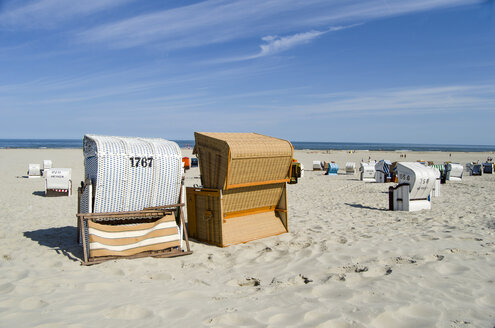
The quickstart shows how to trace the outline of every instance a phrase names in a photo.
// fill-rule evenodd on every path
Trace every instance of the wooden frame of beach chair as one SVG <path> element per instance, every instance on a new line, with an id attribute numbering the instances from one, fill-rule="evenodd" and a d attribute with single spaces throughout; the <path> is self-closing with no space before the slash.
<path id="1" fill-rule="evenodd" d="M 288 222 L 286 183 L 272 185 L 265 185 L 257 187 L 250 187 L 246 190 L 234 190 L 222 192 L 222 190 L 190 187 L 186 188 L 187 202 L 188 227 L 191 238 L 210 244 L 222 247 L 234 245 L 285 233 L 289 231 Z"/>
<path id="2" fill-rule="evenodd" d="M 174 257 L 192 254 L 190 248 L 188 236 L 183 214 L 183 204 L 177 204 L 146 209 L 140 211 L 104 213 L 77 213 L 78 223 L 78 235 L 82 239 L 83 253 L 83 265 L 91 265 L 115 259 L 132 259 L 146 257 Z M 182 235 L 179 239 L 175 238 L 174 226 L 177 214 L 181 223 L 186 249 L 182 250 Z M 105 245 L 108 247 L 91 250 L 92 244 L 101 244 L 103 240 L 111 241 L 115 245 Z M 134 236 L 122 238 L 117 237 L 126 234 L 131 235 L 137 233 L 145 233 L 144 238 Z M 122 241 L 127 243 L 130 239 L 136 247 L 120 250 L 116 247 L 129 247 L 128 243 L 122 245 Z M 161 239 L 159 243 L 148 243 L 145 241 Z M 108 238 L 104 237 L 114 234 Z"/>
<path id="3" fill-rule="evenodd" d="M 78 230 L 78 241 L 82 243 L 84 254 L 83 264 L 95 264 L 109 259 L 142 257 L 146 256 L 163 257 L 186 255 L 191 253 L 189 245 L 183 210 L 183 187 L 184 179 L 181 173 L 182 158 L 179 146 L 174 142 L 156 138 L 140 138 L 85 135 L 83 143 L 83 150 L 85 161 L 85 181 L 78 190 L 79 197 L 77 218 Z M 186 250 L 182 250 L 184 239 L 186 240 Z"/>

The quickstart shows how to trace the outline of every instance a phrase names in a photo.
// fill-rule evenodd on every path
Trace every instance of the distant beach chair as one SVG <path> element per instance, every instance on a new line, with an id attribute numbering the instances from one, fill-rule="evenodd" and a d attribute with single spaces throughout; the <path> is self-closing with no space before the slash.
<path id="1" fill-rule="evenodd" d="M 473 164 L 471 167 L 470 172 L 469 172 L 471 176 L 481 176 L 483 173 L 483 169 L 481 164 Z"/>
<path id="2" fill-rule="evenodd" d="M 380 183 L 391 182 L 391 178 L 390 167 L 392 165 L 391 161 L 387 160 L 381 160 L 375 164 L 376 178 L 376 182 Z"/>
<path id="3" fill-rule="evenodd" d="M 485 162 L 484 164 L 483 162 L 483 173 L 486 174 L 493 174 L 494 172 L 494 163 L 489 162 Z"/>
<path id="4" fill-rule="evenodd" d="M 30 178 L 37 178 L 41 177 L 41 168 L 40 164 L 29 164 L 28 166 L 27 177 Z"/>
<path id="5" fill-rule="evenodd" d="M 326 175 L 331 175 L 335 176 L 338 175 L 338 168 L 339 170 L 338 164 L 334 162 L 330 162 L 329 164 L 328 162 L 327 168 L 325 174 Z"/>
<path id="6" fill-rule="evenodd" d="M 182 161 L 184 164 L 183 166 L 185 170 L 191 169 L 190 168 L 190 161 L 189 157 L 184 157 L 183 156 Z"/>
<path id="7" fill-rule="evenodd" d="M 45 196 L 71 196 L 72 192 L 71 168 L 50 168 L 44 170 L 45 184 Z"/>
<path id="8" fill-rule="evenodd" d="M 45 170 L 47 170 L 51 168 L 52 168 L 52 161 L 50 160 L 44 160 L 43 163 L 43 167 L 42 172 L 43 170 L 43 175 L 45 175 Z"/>
<path id="9" fill-rule="evenodd" d="M 445 165 L 443 164 L 431 164 L 430 167 L 434 168 L 438 170 L 439 170 L 440 174 L 440 178 L 441 184 L 444 184 L 446 181 L 446 174 Z"/>
<path id="10" fill-rule="evenodd" d="M 434 170 L 419 163 L 415 162 L 399 162 L 396 167 L 399 183 L 398 185 L 389 187 L 389 209 L 395 211 L 416 211 L 426 209 L 431 209 L 430 194 L 431 193 L 436 181 L 436 174 Z"/>
<path id="11" fill-rule="evenodd" d="M 89 265 L 116 258 L 134 258 L 147 256 L 160 257 L 170 257 L 191 254 L 183 213 L 182 187 L 183 183 L 181 168 L 182 158 L 179 146 L 174 142 L 161 139 L 135 138 L 86 135 L 83 142 L 83 148 L 85 168 L 85 181 L 79 189 L 78 228 L 80 240 L 83 246 L 84 264 Z"/>
<path id="12" fill-rule="evenodd" d="M 192 157 L 191 160 L 191 167 L 198 167 L 199 163 L 198 165 L 198 158 L 194 157 Z"/>
<path id="13" fill-rule="evenodd" d="M 366 163 L 362 162 L 360 165 L 360 179 L 361 181 L 370 182 L 376 182 L 376 176 L 375 178 L 376 173 L 375 168 L 375 164 L 373 163 Z"/>
<path id="14" fill-rule="evenodd" d="M 354 175 L 356 171 L 356 163 L 354 162 L 347 162 L 346 165 L 346 175 Z"/>
<path id="15" fill-rule="evenodd" d="M 431 195 L 433 197 L 439 197 L 440 195 L 440 188 L 442 176 L 442 172 L 437 168 L 433 166 L 426 166 L 430 169 L 433 170 L 434 173 L 436 178 L 435 183 L 432 190 Z"/>
<path id="16" fill-rule="evenodd" d="M 296 161 L 298 160 L 293 159 L 291 169 L 291 174 L 289 184 L 295 184 L 297 183 L 299 178 L 303 177 L 303 165 L 300 163 Z"/>
<path id="17" fill-rule="evenodd" d="M 469 162 L 465 164 L 464 168 L 465 172 L 470 173 L 472 169 L 472 168 L 475 163 L 471 162 Z"/>
<path id="18" fill-rule="evenodd" d="M 462 179 L 463 171 L 464 169 L 462 165 L 457 163 L 447 163 L 445 166 L 446 175 L 446 179 L 450 181 L 461 181 Z"/>
<path id="19" fill-rule="evenodd" d="M 322 170 L 323 166 L 321 161 L 313 161 L 313 170 Z"/>

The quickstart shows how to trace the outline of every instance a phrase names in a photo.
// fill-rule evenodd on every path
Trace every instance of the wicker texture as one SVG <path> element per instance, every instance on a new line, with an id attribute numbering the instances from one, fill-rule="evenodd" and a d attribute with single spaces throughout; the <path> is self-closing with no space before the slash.
<path id="1" fill-rule="evenodd" d="M 223 209 L 225 213 L 233 212 L 265 207 L 271 207 L 275 208 L 279 202 L 280 198 L 285 186 L 285 183 L 280 183 L 276 184 L 267 185 L 250 187 L 228 190 L 223 193 Z"/>
<path id="2" fill-rule="evenodd" d="M 264 201 L 256 195 L 260 185 L 247 192 L 234 190 L 221 194 L 220 190 L 209 191 L 193 188 L 186 188 L 187 192 L 189 231 L 191 237 L 201 241 L 223 247 L 255 240 L 288 232 L 286 192 L 286 184 L 282 183 L 271 187 L 264 186 L 263 193 L 272 193 Z M 230 213 L 247 209 L 255 209 L 249 214 L 231 217 L 226 217 Z M 273 210 L 255 211 L 258 207 L 273 206 Z"/>
<path id="3" fill-rule="evenodd" d="M 200 160 L 200 170 L 203 186 L 207 188 L 221 189 L 226 190 L 237 185 L 288 179 L 293 153 L 293 147 L 289 141 L 252 133 L 201 133 L 195 132 L 195 147 L 194 152 Z"/>
<path id="4" fill-rule="evenodd" d="M 95 195 L 94 212 L 115 212 L 140 210 L 147 207 L 176 204 L 179 198 L 181 175 L 181 155 L 179 147 L 176 143 L 162 139 L 151 139 L 86 135 L 84 139 L 85 178 L 90 179 L 95 185 Z M 136 164 L 138 158 L 143 160 Z"/>

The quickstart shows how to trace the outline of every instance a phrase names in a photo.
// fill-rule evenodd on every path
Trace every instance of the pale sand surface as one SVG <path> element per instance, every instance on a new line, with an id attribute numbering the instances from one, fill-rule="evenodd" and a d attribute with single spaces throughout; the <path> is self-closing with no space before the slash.
<path id="1" fill-rule="evenodd" d="M 145 259 L 111 261 L 90 267 L 80 266 L 81 249 L 76 241 L 77 186 L 84 175 L 82 150 L 0 150 L 0 327 L 317 327 L 495 327 L 495 174 L 476 177 L 465 176 L 462 182 L 442 184 L 441 197 L 433 199 L 433 210 L 410 213 L 388 211 L 388 184 L 362 183 L 356 175 L 323 176 L 322 172 L 308 171 L 298 184 L 288 186 L 289 196 L 290 233 L 227 248 L 220 248 L 192 242 L 193 255 L 170 259 Z M 43 198 L 43 180 L 16 178 L 26 174 L 28 163 L 42 163 L 42 159 L 51 159 L 56 167 L 72 167 L 75 194 L 71 197 Z M 358 162 L 366 158 L 400 160 L 399 152 L 334 152 L 296 151 L 295 157 L 311 170 L 313 160 L 335 160 L 343 171 L 346 160 Z M 489 153 L 423 153 L 407 152 L 407 160 L 457 161 L 463 163 L 486 159 Z M 187 172 L 186 185 L 199 184 L 199 170 L 195 168 Z"/>

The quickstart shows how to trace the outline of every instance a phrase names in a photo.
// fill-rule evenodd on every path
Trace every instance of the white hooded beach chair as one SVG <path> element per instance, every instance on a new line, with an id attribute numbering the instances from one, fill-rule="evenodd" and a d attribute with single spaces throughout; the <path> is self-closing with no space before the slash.
<path id="1" fill-rule="evenodd" d="M 360 165 L 360 179 L 361 181 L 372 182 L 376 182 L 375 172 L 375 164 L 373 163 L 366 163 L 362 162 Z"/>
<path id="2" fill-rule="evenodd" d="M 45 183 L 45 196 L 70 196 L 72 192 L 71 168 L 50 168 L 45 170 L 44 169 Z"/>
<path id="3" fill-rule="evenodd" d="M 445 166 L 446 174 L 446 179 L 450 181 L 461 181 L 462 179 L 463 171 L 463 167 L 461 164 L 455 163 L 449 163 Z"/>
<path id="4" fill-rule="evenodd" d="M 355 162 L 347 162 L 346 165 L 346 175 L 354 175 L 356 171 L 356 166 Z"/>
<path id="5" fill-rule="evenodd" d="M 389 188 L 389 209 L 395 211 L 416 211 L 426 209 L 431 209 L 430 194 L 435 184 L 436 178 L 436 172 L 430 168 L 416 162 L 401 162 L 397 164 L 396 169 L 399 182 L 397 186 Z"/>
<path id="6" fill-rule="evenodd" d="M 37 178 L 41 177 L 41 168 L 40 164 L 29 164 L 28 166 L 27 177 L 30 178 Z"/>
<path id="7" fill-rule="evenodd" d="M 322 167 L 322 162 L 320 161 L 313 161 L 313 170 L 322 170 L 323 166 Z"/>
<path id="8" fill-rule="evenodd" d="M 179 146 L 174 142 L 161 139 L 138 138 L 85 135 L 83 144 L 85 171 L 85 182 L 79 190 L 78 226 L 83 247 L 84 264 L 92 264 L 115 258 L 133 258 L 147 256 L 168 257 L 191 254 L 183 214 L 182 187 L 182 158 Z M 187 251 L 183 250 L 184 238 Z"/>
<path id="9" fill-rule="evenodd" d="M 392 165 L 391 161 L 387 160 L 381 160 L 375 164 L 376 178 L 376 182 L 383 183 L 391 181 L 390 165 L 391 166 Z"/>
<path id="10" fill-rule="evenodd" d="M 440 189 L 442 173 L 438 168 L 432 166 L 428 166 L 434 173 L 436 178 L 435 183 L 432 190 L 431 195 L 431 196 L 435 197 L 439 197 L 440 195 Z"/>
<path id="11" fill-rule="evenodd" d="M 43 170 L 46 170 L 52 168 L 52 161 L 50 160 L 44 160 L 43 163 Z"/>

